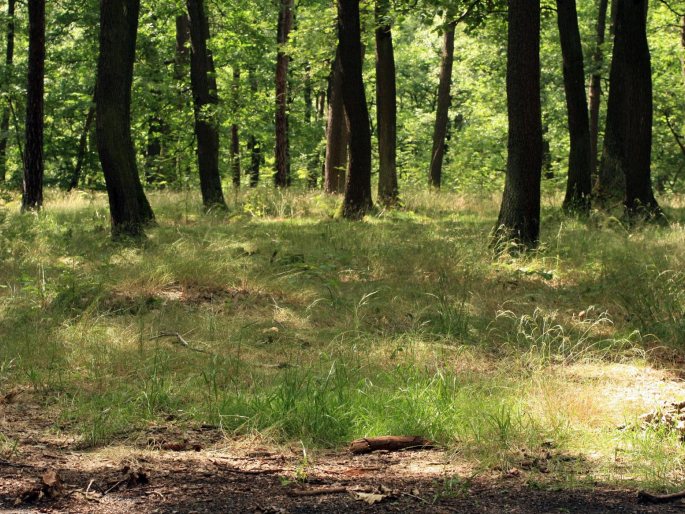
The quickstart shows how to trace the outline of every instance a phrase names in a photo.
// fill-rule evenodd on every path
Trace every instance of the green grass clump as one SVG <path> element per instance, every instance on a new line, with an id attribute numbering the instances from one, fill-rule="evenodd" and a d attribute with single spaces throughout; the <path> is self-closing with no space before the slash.
<path id="1" fill-rule="evenodd" d="M 683 451 L 676 434 L 666 431 L 616 430 L 663 400 L 684 400 L 685 390 L 673 377 L 663 356 L 681 356 L 685 345 L 685 232 L 674 208 L 672 229 L 644 227 L 631 231 L 596 214 L 586 221 L 563 219 L 554 207 L 546 208 L 541 250 L 528 255 L 495 257 L 489 249 L 489 234 L 496 218 L 496 199 L 406 192 L 402 211 L 379 211 L 358 224 L 334 219 L 337 200 L 322 194 L 257 190 L 233 194 L 228 213 L 205 215 L 191 193 L 157 193 L 150 195 L 159 222 L 144 241 L 129 245 L 110 242 L 105 197 L 97 195 L 50 193 L 43 214 L 19 216 L 17 204 L 3 206 L 0 221 L 0 392 L 14 385 L 28 386 L 53 416 L 53 429 L 79 435 L 84 446 L 104 445 L 117 440 L 136 441 L 150 423 L 213 424 L 230 436 L 255 435 L 276 442 L 301 441 L 308 447 L 338 447 L 357 437 L 393 434 L 425 435 L 480 468 L 518 466 L 524 455 L 550 449 L 569 458 L 554 461 L 558 474 L 578 480 L 627 480 L 668 488 L 683 479 Z M 168 332 L 181 334 L 199 352 L 182 348 L 173 337 L 155 337 Z M 0 450 L 11 447 L 11 438 L 1 436 Z"/>

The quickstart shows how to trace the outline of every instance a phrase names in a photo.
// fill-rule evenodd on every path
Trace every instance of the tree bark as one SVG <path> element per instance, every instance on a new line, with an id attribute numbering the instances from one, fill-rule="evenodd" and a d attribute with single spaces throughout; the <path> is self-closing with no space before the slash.
<path id="1" fill-rule="evenodd" d="M 262 159 L 261 144 L 253 133 L 249 136 L 247 145 L 250 155 L 249 181 L 252 188 L 257 187 L 260 179 L 260 170 Z M 251 91 L 254 97 L 258 90 L 258 85 L 257 80 L 252 70 L 250 70 L 249 79 Z"/>
<path id="2" fill-rule="evenodd" d="M 585 77 L 582 46 L 578 23 L 576 0 L 557 0 L 558 23 L 563 57 L 563 70 L 567 107 L 570 142 L 569 166 L 566 196 L 564 202 L 564 209 L 567 213 L 580 214 L 589 214 L 592 185 L 592 151 L 587 100 L 585 90 Z"/>
<path id="3" fill-rule="evenodd" d="M 137 170 L 135 151 L 131 135 L 131 91 L 137 34 L 140 0 L 100 0 L 100 27 L 98 69 L 96 84 L 96 130 L 98 151 L 106 182 L 109 200 L 113 237 L 143 235 L 144 224 L 154 221 L 154 215 L 145 195 Z"/>
<path id="4" fill-rule="evenodd" d="M 223 194 L 219 166 L 219 135 L 216 118 L 217 114 L 218 94 L 213 59 L 207 47 L 209 36 L 208 22 L 203 0 L 187 0 L 187 6 L 190 22 L 191 58 L 191 85 L 193 93 L 195 120 L 195 130 L 197 141 L 197 155 L 203 204 L 207 210 L 215 208 L 225 209 L 226 205 Z"/>
<path id="5" fill-rule="evenodd" d="M 442 183 L 442 171 L 445 149 L 451 99 L 451 91 L 455 41 L 456 21 L 449 20 L 443 38 L 443 45 L 437 103 L 435 128 L 434 129 L 429 178 L 429 185 L 434 188 L 439 189 Z"/>
<path id="6" fill-rule="evenodd" d="M 605 40 L 607 11 L 608 7 L 608 0 L 599 0 L 599 7 L 596 30 L 596 39 L 593 57 L 591 82 L 589 90 L 590 131 L 591 139 L 591 169 L 594 176 L 597 172 L 598 166 L 599 144 L 599 128 L 600 112 L 602 92 L 602 70 L 604 62 L 604 56 L 603 47 Z"/>
<path id="7" fill-rule="evenodd" d="M 15 22 L 14 18 L 15 12 L 15 0 L 8 0 L 7 13 L 6 40 L 5 71 L 4 81 L 3 85 L 5 94 L 9 94 L 9 88 L 14 57 L 15 29 Z M 5 182 L 7 173 L 6 168 L 6 160 L 7 148 L 9 140 L 10 110 L 9 99 L 7 103 L 3 108 L 2 115 L 0 122 L 0 182 Z"/>
<path id="8" fill-rule="evenodd" d="M 44 89 L 45 67 L 45 0 L 33 0 L 28 3 L 29 19 L 29 47 L 27 97 L 26 124 L 26 145 L 22 205 L 22 211 L 32 211 L 41 209 L 43 201 L 43 176 L 44 172 L 43 151 L 44 127 Z"/>
<path id="9" fill-rule="evenodd" d="M 614 50 L 611 70 L 604 152 L 600 174 L 599 193 L 603 201 L 623 195 L 625 214 L 630 220 L 637 217 L 649 220 L 664 220 L 663 214 L 654 196 L 651 181 L 651 160 L 653 109 L 651 61 L 646 31 L 646 16 L 647 0 L 618 0 L 616 16 Z"/>
<path id="10" fill-rule="evenodd" d="M 342 70 L 340 62 L 340 52 L 338 48 L 329 81 L 329 94 L 326 135 L 327 139 L 324 174 L 324 191 L 329 194 L 342 194 L 345 190 L 346 172 L 348 161 L 349 129 L 345 115 L 342 86 Z"/>
<path id="11" fill-rule="evenodd" d="M 291 181 L 290 166 L 288 105 L 288 74 L 290 58 L 284 47 L 288 42 L 293 23 L 293 0 L 280 0 L 280 5 L 277 36 L 278 49 L 275 80 L 276 84 L 276 139 L 275 152 L 276 164 L 275 185 L 282 188 L 289 186 Z"/>
<path id="12" fill-rule="evenodd" d="M 177 81 L 183 80 L 186 76 L 186 69 L 189 63 L 190 52 L 189 49 L 188 44 L 190 40 L 190 21 L 187 14 L 183 14 L 176 17 L 176 45 L 174 65 L 174 75 Z"/>
<path id="13" fill-rule="evenodd" d="M 378 199 L 381 204 L 388 206 L 396 205 L 399 200 L 399 193 L 396 164 L 397 119 L 396 86 L 396 74 L 394 52 L 389 14 L 390 0 L 376 0 L 376 29 L 375 33 L 376 49 L 376 86 L 377 120 L 379 148 L 379 170 Z"/>
<path id="14" fill-rule="evenodd" d="M 232 99 L 233 103 L 232 109 L 234 120 L 231 129 L 231 169 L 233 186 L 239 188 L 241 184 L 240 140 L 239 133 L 239 126 L 237 122 L 239 114 L 240 77 L 240 68 L 236 66 L 233 71 Z"/>
<path id="15" fill-rule="evenodd" d="M 509 123 L 508 159 L 505 188 L 495 236 L 495 245 L 499 247 L 509 241 L 526 248 L 538 246 L 540 223 L 540 189 L 542 161 L 542 134 L 540 84 L 540 0 L 510 0 L 508 16 L 509 21 L 508 36 L 507 90 Z"/>
<path id="16" fill-rule="evenodd" d="M 359 0 L 338 0 L 338 27 L 339 47 L 342 76 L 343 101 L 350 134 L 349 148 L 349 161 L 342 215 L 348 219 L 360 219 L 373 207 L 371 189 L 371 132 L 364 85 L 359 7 Z"/>
<path id="17" fill-rule="evenodd" d="M 77 188 L 79 183 L 88 147 L 88 139 L 95 116 L 96 104 L 96 99 L 94 94 L 86 116 L 86 118 L 79 142 L 79 147 L 76 161 L 70 182 L 68 187 L 68 191 L 71 191 Z"/>

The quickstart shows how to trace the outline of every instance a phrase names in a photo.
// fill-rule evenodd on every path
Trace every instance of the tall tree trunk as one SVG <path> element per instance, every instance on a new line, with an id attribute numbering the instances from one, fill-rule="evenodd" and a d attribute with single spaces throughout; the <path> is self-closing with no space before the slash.
<path id="1" fill-rule="evenodd" d="M 497 246 L 508 240 L 528 248 L 538 245 L 540 225 L 540 189 L 542 161 L 542 133 L 540 87 L 540 0 L 509 0 L 507 87 L 509 126 L 508 158 L 505 188 L 495 236 Z"/>
<path id="2" fill-rule="evenodd" d="M 600 112 L 602 92 L 602 72 L 604 61 L 603 47 L 605 40 L 607 11 L 608 7 L 608 0 L 599 0 L 595 47 L 593 53 L 593 57 L 591 82 L 589 90 L 590 131 L 591 139 L 591 169 L 593 175 L 597 173 L 598 166 L 599 140 L 599 128 Z"/>
<path id="3" fill-rule="evenodd" d="M 293 0 L 280 0 L 277 37 L 278 49 L 276 71 L 276 138 L 275 153 L 276 163 L 275 186 L 280 187 L 289 187 L 291 180 L 290 169 L 289 127 L 288 112 L 288 74 L 290 58 L 284 47 L 288 42 L 293 23 Z"/>
<path id="4" fill-rule="evenodd" d="M 445 29 L 441 62 L 439 85 L 437 101 L 436 119 L 434 131 L 429 178 L 429 185 L 434 188 L 440 188 L 442 183 L 442 171 L 445 149 L 451 99 L 451 91 L 455 41 L 456 21 L 450 20 Z"/>
<path id="5" fill-rule="evenodd" d="M 190 20 L 191 60 L 191 85 L 193 92 L 195 119 L 195 130 L 197 141 L 197 154 L 201 188 L 203 203 L 206 209 L 219 208 L 226 208 L 219 169 L 219 136 L 217 118 L 217 112 L 218 96 L 213 58 L 207 47 L 209 36 L 208 22 L 203 0 L 187 0 L 187 7 Z"/>
<path id="6" fill-rule="evenodd" d="M 154 220 L 154 215 L 145 195 L 137 170 L 135 151 L 131 135 L 131 91 L 137 34 L 140 0 L 100 0 L 100 46 L 96 87 L 96 127 L 98 151 L 106 182 L 109 200 L 113 237 L 143 235 L 143 226 Z"/>
<path id="7" fill-rule="evenodd" d="M 378 199 L 381 204 L 389 206 L 396 205 L 399 199 L 399 194 L 396 163 L 397 108 L 396 99 L 396 71 L 391 29 L 389 18 L 389 0 L 376 0 L 376 29 L 375 33 L 376 47 L 376 86 L 377 120 L 379 147 L 379 172 Z"/>
<path id="8" fill-rule="evenodd" d="M 76 162 L 73 170 L 71 179 L 68 187 L 68 191 L 71 191 L 78 187 L 79 182 L 88 147 L 88 139 L 95 116 L 96 104 L 95 92 L 93 95 L 92 101 L 89 107 L 83 129 L 80 136 L 79 145 Z"/>
<path id="9" fill-rule="evenodd" d="M 28 3 L 29 19 L 29 47 L 27 97 L 26 124 L 26 146 L 22 206 L 22 211 L 38 210 L 42 207 L 43 199 L 43 176 L 44 172 L 43 151 L 44 127 L 44 89 L 45 67 L 45 0 L 33 0 Z"/>
<path id="10" fill-rule="evenodd" d="M 590 207 L 590 201 L 592 186 L 592 151 L 587 100 L 585 92 L 585 77 L 582 48 L 577 15 L 576 0 L 557 0 L 558 23 L 563 57 L 563 69 L 570 139 L 570 147 L 568 177 L 566 196 L 564 202 L 564 211 L 571 213 L 588 214 Z"/>
<path id="11" fill-rule="evenodd" d="M 190 40 L 190 21 L 187 14 L 183 14 L 176 17 L 176 46 L 174 64 L 174 77 L 179 81 L 183 80 L 186 76 L 186 70 L 189 63 L 190 52 L 189 49 L 188 44 Z"/>
<path id="12" fill-rule="evenodd" d="M 338 47 L 329 81 L 329 93 L 326 136 L 327 140 L 324 173 L 324 191 L 329 194 L 339 194 L 344 193 L 345 189 L 346 172 L 348 161 L 349 129 L 347 124 L 343 99 L 342 80 L 342 70 L 340 62 L 340 51 Z"/>
<path id="13" fill-rule="evenodd" d="M 359 7 L 359 0 L 338 0 L 338 26 L 339 50 L 342 74 L 343 101 L 350 134 L 349 147 L 349 161 L 342 215 L 348 219 L 360 219 L 372 208 L 371 179 L 371 132 L 364 85 Z"/>
<path id="14" fill-rule="evenodd" d="M 681 18 L 680 36 L 681 50 L 685 51 L 685 14 Z M 685 85 L 685 54 L 681 58 L 681 69 L 683 82 Z"/>
<path id="15" fill-rule="evenodd" d="M 249 177 L 250 187 L 254 188 L 258 185 L 260 178 L 260 170 L 262 159 L 261 144 L 253 133 L 249 136 L 247 144 L 250 155 L 250 160 Z M 249 76 L 250 88 L 254 98 L 258 90 L 258 83 L 253 70 L 250 70 Z"/>
<path id="16" fill-rule="evenodd" d="M 611 71 L 604 152 L 600 178 L 604 197 L 615 197 L 620 192 L 624 197 L 624 208 L 627 217 L 663 220 L 663 214 L 654 196 L 651 181 L 651 156 L 653 112 L 651 61 L 646 31 L 646 0 L 618 0 L 616 16 L 614 50 Z"/>
<path id="17" fill-rule="evenodd" d="M 233 121 L 231 129 L 231 169 L 233 186 L 239 188 L 241 183 L 240 141 L 239 134 L 239 127 L 237 120 L 239 113 L 240 79 L 240 68 L 235 66 L 233 71 L 232 100 Z"/>
<path id="18" fill-rule="evenodd" d="M 5 75 L 3 81 L 3 92 L 9 95 L 9 88 L 12 71 L 14 55 L 15 31 L 15 22 L 14 18 L 15 10 L 15 0 L 8 0 L 7 13 L 6 42 L 5 71 Z M 0 182 L 5 182 L 7 173 L 6 168 L 6 157 L 9 138 L 10 112 L 9 99 L 5 105 L 4 105 L 0 122 Z"/>
<path id="19" fill-rule="evenodd" d="M 158 114 L 152 114 L 148 120 L 148 127 L 147 144 L 145 150 L 145 171 L 146 183 L 150 185 L 157 183 L 162 179 L 164 175 L 160 161 L 163 153 L 163 148 L 161 136 L 166 130 L 164 122 Z M 159 90 L 152 93 L 159 95 Z"/>

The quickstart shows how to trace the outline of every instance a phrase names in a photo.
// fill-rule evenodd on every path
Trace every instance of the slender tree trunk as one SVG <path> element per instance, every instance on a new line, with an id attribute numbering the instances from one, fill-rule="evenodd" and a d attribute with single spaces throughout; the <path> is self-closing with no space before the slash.
<path id="1" fill-rule="evenodd" d="M 566 196 L 563 209 L 568 213 L 585 214 L 589 213 L 592 184 L 592 151 L 587 100 L 585 92 L 585 77 L 582 47 L 575 0 L 557 0 L 558 23 L 563 57 L 563 69 L 570 139 L 570 147 L 568 177 Z"/>
<path id="2" fill-rule="evenodd" d="M 338 0 L 338 26 L 339 48 L 342 76 L 343 101 L 350 134 L 349 147 L 350 145 L 349 161 L 342 215 L 348 219 L 360 219 L 373 207 L 371 189 L 371 133 L 368 108 L 363 80 L 363 67 L 359 7 L 359 0 Z"/>
<path id="3" fill-rule="evenodd" d="M 5 71 L 3 82 L 4 93 L 9 95 L 9 88 L 12 71 L 14 55 L 15 31 L 15 22 L 14 18 L 15 10 L 15 0 L 8 0 L 7 13 L 6 42 Z M 0 121 L 0 182 L 5 182 L 7 173 L 6 168 L 6 160 L 7 148 L 9 140 L 10 110 L 9 99 L 2 110 L 2 117 Z"/>
<path id="4" fill-rule="evenodd" d="M 397 131 L 396 76 L 394 52 L 389 14 L 389 0 L 376 0 L 376 85 L 377 120 L 379 147 L 379 173 L 378 198 L 380 203 L 387 206 L 397 205 L 399 198 L 399 192 L 396 165 L 396 147 Z"/>
<path id="5" fill-rule="evenodd" d="M 442 183 L 442 170 L 446 144 L 446 140 L 451 100 L 451 91 L 455 41 L 456 21 L 449 21 L 445 29 L 441 62 L 436 114 L 436 119 L 433 137 L 433 145 L 431 155 L 431 161 L 429 177 L 429 185 L 434 188 L 439 189 Z"/>
<path id="6" fill-rule="evenodd" d="M 338 48 L 329 81 L 329 95 L 326 136 L 327 140 L 324 173 L 324 192 L 331 194 L 342 194 L 345 190 L 346 172 L 348 161 L 349 130 L 345 114 L 342 85 L 342 70 L 340 62 L 340 53 Z"/>
<path id="7" fill-rule="evenodd" d="M 176 17 L 176 47 L 174 63 L 174 75 L 177 81 L 181 81 L 186 77 L 187 69 L 189 63 L 190 51 L 188 44 L 190 40 L 190 21 L 187 14 L 183 14 Z"/>
<path id="8" fill-rule="evenodd" d="M 22 211 L 38 210 L 42 207 L 43 199 L 43 176 L 44 172 L 43 151 L 44 127 L 44 89 L 45 67 L 45 0 L 30 0 L 29 5 L 29 46 L 28 71 L 26 126 L 26 147 L 22 207 Z"/>
<path id="9" fill-rule="evenodd" d="M 600 112 L 602 92 L 602 73 L 604 61 L 603 45 L 605 41 L 607 9 L 608 7 L 608 0 L 599 0 L 599 7 L 596 30 L 596 39 L 593 57 L 591 82 L 589 90 L 590 131 L 591 139 L 591 169 L 594 176 L 597 172 L 598 167 L 599 139 L 599 130 Z"/>
<path id="10" fill-rule="evenodd" d="M 88 147 L 88 139 L 95 116 L 96 104 L 95 94 L 93 94 L 92 102 L 89 107 L 83 129 L 80 137 L 77 158 L 76 162 L 68 188 L 68 191 L 71 191 L 78 187 Z"/>
<path id="11" fill-rule="evenodd" d="M 208 22 L 203 0 L 187 0 L 187 6 L 190 22 L 191 56 L 191 85 L 193 92 L 195 119 L 195 130 L 197 141 L 197 155 L 203 203 L 207 210 L 215 208 L 226 208 L 219 169 L 219 136 L 217 120 L 217 112 L 218 96 L 214 66 L 212 56 L 207 47 L 209 36 Z"/>
<path id="12" fill-rule="evenodd" d="M 261 144 L 253 133 L 248 139 L 248 148 L 250 155 L 249 181 L 252 188 L 257 187 L 260 179 L 260 170 L 262 159 Z M 255 96 L 258 90 L 258 83 L 253 71 L 250 69 L 249 79 L 250 87 L 253 97 Z"/>
<path id="13" fill-rule="evenodd" d="M 240 69 L 236 66 L 233 71 L 233 85 L 232 89 L 233 101 L 233 113 L 234 121 L 231 128 L 231 169 L 233 186 L 239 188 L 241 184 L 240 140 L 239 135 L 239 126 L 237 122 L 239 111 L 240 79 Z"/>
<path id="14" fill-rule="evenodd" d="M 495 237 L 497 247 L 507 240 L 529 248 L 538 245 L 540 225 L 540 190 L 542 159 L 542 133 L 540 87 L 540 0 L 509 0 L 507 87 L 509 126 L 508 159 L 505 189 Z"/>
<path id="15" fill-rule="evenodd" d="M 289 96 L 288 89 L 288 73 L 290 58 L 286 52 L 284 47 L 288 42 L 293 23 L 293 0 L 280 0 L 277 41 L 279 47 L 277 56 L 276 75 L 276 140 L 275 153 L 276 163 L 275 186 L 280 187 L 288 187 L 291 181 L 290 170 L 288 103 Z"/>
<path id="16" fill-rule="evenodd" d="M 682 50 L 685 51 L 685 14 L 681 18 L 681 24 L 680 33 L 681 39 L 680 41 Z M 685 85 L 685 53 L 681 58 L 681 69 L 683 82 Z"/>
<path id="17" fill-rule="evenodd" d="M 614 50 L 611 71 L 604 152 L 600 178 L 615 178 L 616 182 L 600 182 L 604 196 L 616 197 L 617 191 L 609 188 L 616 183 L 624 197 L 624 206 L 627 217 L 661 221 L 665 219 L 654 196 L 651 181 L 651 160 L 653 109 L 651 61 L 646 31 L 646 0 L 619 0 L 616 15 Z"/>
<path id="18" fill-rule="evenodd" d="M 166 130 L 164 122 L 158 114 L 152 114 L 148 120 L 148 130 L 147 143 L 145 151 L 145 171 L 146 183 L 150 185 L 157 183 L 163 178 L 163 170 L 160 162 L 163 152 L 163 146 L 161 136 Z M 159 91 L 152 93 L 159 95 Z"/>
<path id="19" fill-rule="evenodd" d="M 100 46 L 96 87 L 96 126 L 98 151 L 105 178 L 109 199 L 113 236 L 142 236 L 144 224 L 154 221 L 154 215 L 145 195 L 137 170 L 136 155 L 131 135 L 131 91 L 137 34 L 140 0 L 100 0 Z"/>

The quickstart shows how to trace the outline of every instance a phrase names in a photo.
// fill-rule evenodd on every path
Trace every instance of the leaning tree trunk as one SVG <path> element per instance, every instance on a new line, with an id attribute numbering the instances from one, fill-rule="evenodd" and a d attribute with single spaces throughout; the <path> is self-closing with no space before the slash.
<path id="1" fill-rule="evenodd" d="M 15 13 L 15 0 L 8 0 L 7 13 L 6 44 L 5 69 L 5 73 L 3 86 L 4 88 L 3 92 L 9 95 L 9 88 L 14 55 L 15 27 L 14 15 Z M 6 155 L 9 138 L 10 110 L 9 100 L 7 100 L 2 112 L 2 117 L 0 121 L 0 182 L 6 181 Z"/>
<path id="2" fill-rule="evenodd" d="M 22 205 L 22 211 L 38 210 L 42 207 L 43 199 L 43 176 L 44 172 L 43 151 L 44 127 L 44 89 L 45 67 L 45 0 L 33 0 L 28 3 L 29 19 L 29 46 L 28 69 L 26 123 L 26 145 Z"/>
<path id="3" fill-rule="evenodd" d="M 593 57 L 591 82 L 589 90 L 589 104 L 591 147 L 591 169 L 593 175 L 597 173 L 598 163 L 598 152 L 600 111 L 602 92 L 602 71 L 604 60 L 603 46 L 605 40 L 607 11 L 608 7 L 608 0 L 599 0 L 599 7 L 596 31 L 596 36 L 595 47 Z"/>
<path id="4" fill-rule="evenodd" d="M 96 86 L 96 127 L 98 151 L 106 182 L 109 200 L 113 236 L 142 236 L 144 224 L 154 221 L 154 215 L 145 195 L 139 177 L 136 162 L 136 155 L 131 135 L 131 91 L 137 34 L 140 0 L 100 0 L 100 46 Z"/>
<path id="5" fill-rule="evenodd" d="M 362 71 L 363 70 L 359 6 L 359 0 L 338 0 L 338 26 L 339 48 L 342 76 L 343 101 L 350 134 L 349 147 L 349 161 L 342 215 L 348 219 L 360 219 L 372 208 L 371 179 L 371 132 Z"/>
<path id="6" fill-rule="evenodd" d="M 651 181 L 651 158 L 653 111 L 651 60 L 646 31 L 647 0 L 618 0 L 616 16 L 614 50 L 611 71 L 604 153 L 600 177 L 603 196 L 611 198 L 616 197 L 619 192 L 623 194 L 625 212 L 628 217 L 663 220 L 663 215 L 654 196 Z M 608 188 L 616 186 L 620 191 Z"/>
<path id="7" fill-rule="evenodd" d="M 592 184 L 592 151 L 587 101 L 585 91 L 585 77 L 582 48 L 575 0 L 557 0 L 558 23 L 562 50 L 564 82 L 565 87 L 570 139 L 570 147 L 568 177 L 566 196 L 564 202 L 564 210 L 569 213 L 584 214 L 589 213 Z"/>
<path id="8" fill-rule="evenodd" d="M 437 102 L 436 119 L 433 137 L 429 178 L 429 185 L 434 188 L 439 189 L 442 183 L 442 170 L 445 151 L 451 95 L 452 73 L 453 68 L 456 22 L 450 20 L 445 29 L 442 54 Z"/>
<path id="9" fill-rule="evenodd" d="M 326 136 L 327 137 L 324 174 L 324 191 L 329 194 L 340 194 L 345 192 L 346 171 L 348 160 L 349 129 L 348 129 L 343 100 L 342 79 L 342 70 L 340 62 L 340 53 L 338 48 L 329 81 L 329 93 Z"/>
<path id="10" fill-rule="evenodd" d="M 276 163 L 275 186 L 280 187 L 288 187 L 291 181 L 290 170 L 289 130 L 288 109 L 288 73 L 290 58 L 284 47 L 288 42 L 293 23 L 293 0 L 280 0 L 280 5 L 277 36 L 278 49 L 276 71 L 276 117 L 275 121 L 276 135 L 275 155 Z"/>
<path id="11" fill-rule="evenodd" d="M 540 0 L 509 0 L 507 87 L 509 126 L 508 157 L 505 188 L 495 236 L 495 245 L 499 246 L 508 241 L 530 248 L 538 244 L 540 225 L 540 190 L 542 159 L 542 133 L 540 87 Z"/>
<path id="12" fill-rule="evenodd" d="M 226 208 L 219 169 L 219 135 L 217 123 L 217 112 L 218 96 L 213 59 L 207 47 L 209 36 L 208 20 L 205 11 L 203 0 L 187 0 L 187 7 L 190 20 L 191 60 L 191 85 L 193 93 L 198 163 L 203 204 L 207 210 L 215 208 Z"/>
<path id="13" fill-rule="evenodd" d="M 239 109 L 240 81 L 240 68 L 236 66 L 233 71 L 232 100 L 232 113 L 234 119 L 231 128 L 231 150 L 230 154 L 231 160 L 231 164 L 232 182 L 234 187 L 239 188 L 241 184 L 240 142 L 238 121 Z"/>
<path id="14" fill-rule="evenodd" d="M 88 139 L 95 116 L 96 102 L 95 93 L 93 97 L 87 113 L 83 129 L 80 136 L 79 145 L 76 162 L 72 174 L 68 188 L 68 191 L 71 191 L 78 187 L 82 171 L 88 148 Z"/>
<path id="15" fill-rule="evenodd" d="M 389 0 L 376 0 L 376 85 L 377 119 L 379 150 L 379 170 L 378 199 L 381 204 L 388 206 L 396 205 L 399 199 L 399 195 L 396 162 L 397 107 L 396 100 L 396 76 L 394 52 L 389 14 Z"/>

